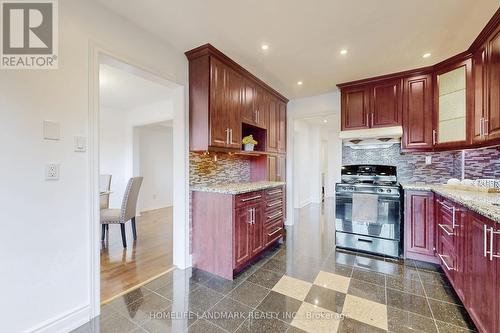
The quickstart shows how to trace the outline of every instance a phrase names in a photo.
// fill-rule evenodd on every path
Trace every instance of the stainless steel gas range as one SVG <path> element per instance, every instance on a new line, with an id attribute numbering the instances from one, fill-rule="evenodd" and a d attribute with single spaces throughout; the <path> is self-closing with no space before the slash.
<path id="1" fill-rule="evenodd" d="M 402 233 L 401 226 L 402 207 L 401 198 L 401 188 L 397 182 L 397 176 L 396 167 L 392 166 L 370 165 L 351 165 L 342 167 L 341 183 L 336 183 L 336 247 L 393 257 L 400 257 L 402 245 L 401 238 Z"/>

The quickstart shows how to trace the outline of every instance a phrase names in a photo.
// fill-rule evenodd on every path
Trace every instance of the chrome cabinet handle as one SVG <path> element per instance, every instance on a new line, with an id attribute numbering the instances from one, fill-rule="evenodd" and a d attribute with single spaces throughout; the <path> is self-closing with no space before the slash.
<path id="1" fill-rule="evenodd" d="M 449 206 L 447 205 L 443 202 L 439 200 L 437 200 L 438 203 L 448 210 L 452 212 L 452 227 L 454 230 L 457 225 L 456 224 L 456 211 L 457 211 L 455 206 Z"/>
<path id="2" fill-rule="evenodd" d="M 487 257 L 488 251 L 487 246 L 487 225 L 483 225 L 483 256 L 486 257 Z"/>
<path id="3" fill-rule="evenodd" d="M 267 217 L 269 218 L 267 219 L 273 219 L 282 215 L 282 211 L 281 211 L 277 212 L 277 213 Z"/>
<path id="4" fill-rule="evenodd" d="M 248 209 L 248 214 L 249 212 L 248 218 L 247 224 L 248 222 L 248 224 L 252 224 L 252 209 Z"/>
<path id="5" fill-rule="evenodd" d="M 480 137 L 483 138 L 484 136 L 484 118 L 481 118 L 480 121 Z"/>
<path id="6" fill-rule="evenodd" d="M 272 195 L 280 193 L 282 193 L 282 190 L 281 189 L 276 191 L 270 192 L 269 191 L 268 195 Z"/>
<path id="7" fill-rule="evenodd" d="M 438 224 L 439 227 L 449 236 L 453 236 L 454 234 L 453 232 L 449 232 L 445 227 L 446 226 L 442 224 Z"/>
<path id="8" fill-rule="evenodd" d="M 371 124 L 373 127 L 374 123 L 374 113 L 371 113 Z"/>
<path id="9" fill-rule="evenodd" d="M 245 202 L 261 198 L 261 195 L 258 195 L 248 198 L 241 199 L 242 202 Z"/>
<path id="10" fill-rule="evenodd" d="M 255 224 L 255 208 L 253 208 L 252 211 L 252 224 Z"/>
<path id="11" fill-rule="evenodd" d="M 489 120 L 485 118 L 483 122 L 484 126 L 484 128 L 483 132 L 484 136 L 489 136 L 489 130 L 488 126 Z"/>
<path id="12" fill-rule="evenodd" d="M 369 125 L 369 113 L 367 113 L 366 116 L 366 124 L 369 128 L 370 123 Z"/>
<path id="13" fill-rule="evenodd" d="M 432 136 L 433 145 L 436 145 L 437 141 L 437 131 L 435 130 L 433 130 L 432 134 L 433 138 Z"/>
<path id="14" fill-rule="evenodd" d="M 281 226 L 280 228 L 276 229 L 276 230 L 269 234 L 268 233 L 268 237 L 270 237 L 277 233 L 278 232 L 282 230 Z"/>
<path id="15" fill-rule="evenodd" d="M 233 144 L 233 130 L 231 127 L 230 132 L 230 144 Z"/>
<path id="16" fill-rule="evenodd" d="M 226 143 L 229 144 L 230 129 L 228 128 L 226 128 Z"/>
<path id="17" fill-rule="evenodd" d="M 446 261 L 445 262 L 444 256 L 438 253 L 438 255 L 440 259 L 445 266 L 447 270 L 452 271 L 456 269 L 454 268 L 449 266 Z"/>
<path id="18" fill-rule="evenodd" d="M 278 205 L 282 203 L 282 200 L 278 200 L 280 201 L 276 201 L 267 205 L 268 207 L 272 207 Z"/>

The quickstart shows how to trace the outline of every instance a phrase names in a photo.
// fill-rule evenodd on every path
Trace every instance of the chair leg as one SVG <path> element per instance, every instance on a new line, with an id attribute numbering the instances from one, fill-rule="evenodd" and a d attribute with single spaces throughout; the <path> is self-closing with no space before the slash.
<path id="1" fill-rule="evenodd" d="M 136 220 L 134 216 L 131 220 L 132 226 L 133 236 L 134 240 L 137 240 L 136 224 Z"/>
<path id="2" fill-rule="evenodd" d="M 106 226 L 105 224 L 102 224 L 102 230 L 101 241 L 104 241 L 105 238 Z"/>
<path id="3" fill-rule="evenodd" d="M 126 238 L 125 228 L 125 224 L 124 223 L 120 223 L 121 231 L 122 241 L 124 249 L 125 248 L 127 247 Z"/>

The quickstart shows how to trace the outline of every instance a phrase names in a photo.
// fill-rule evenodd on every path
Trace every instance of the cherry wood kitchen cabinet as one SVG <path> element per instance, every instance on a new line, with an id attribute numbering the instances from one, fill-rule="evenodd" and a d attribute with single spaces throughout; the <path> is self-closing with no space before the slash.
<path id="1" fill-rule="evenodd" d="M 277 127 L 279 132 L 278 133 L 278 152 L 283 154 L 286 153 L 287 145 L 287 128 L 286 105 L 287 104 L 282 101 L 278 101 L 278 122 Z"/>
<path id="2" fill-rule="evenodd" d="M 369 88 L 365 86 L 360 87 L 356 86 L 354 87 L 346 88 L 342 88 L 341 93 L 341 126 L 343 130 L 366 129 L 370 127 L 369 94 Z"/>
<path id="3" fill-rule="evenodd" d="M 279 186 L 268 189 L 260 190 L 237 195 L 211 192 L 197 191 L 192 191 L 192 242 L 193 262 L 194 266 L 227 279 L 232 279 L 234 274 L 241 270 L 258 257 L 265 249 L 281 239 L 284 234 L 284 215 L 285 209 L 284 186 Z"/>
<path id="4" fill-rule="evenodd" d="M 466 289 L 467 285 L 464 259 L 466 255 L 466 241 L 465 237 L 467 234 L 466 230 L 467 224 L 467 209 L 439 195 L 435 195 L 435 200 L 436 242 L 436 253 L 440 261 L 442 268 L 460 299 L 465 303 L 466 297 Z"/>
<path id="5" fill-rule="evenodd" d="M 432 119 L 433 117 L 432 98 L 433 94 L 432 85 L 432 75 L 427 74 L 405 78 L 403 82 L 403 126 L 402 149 L 408 149 L 421 150 L 432 149 L 433 145 L 434 136 Z"/>
<path id="6" fill-rule="evenodd" d="M 468 287 L 466 299 L 466 307 L 470 315 L 480 332 L 498 332 L 499 326 L 495 327 L 499 314 L 500 309 L 498 306 L 499 286 L 497 282 L 499 272 L 497 271 L 498 259 L 494 258 L 490 258 L 491 245 L 490 240 L 493 235 L 488 231 L 497 226 L 487 218 L 470 211 L 467 226 L 467 252 L 464 258 L 467 272 L 466 278 L 468 283 Z"/>
<path id="7" fill-rule="evenodd" d="M 273 181 L 280 181 L 284 182 L 286 179 L 286 156 L 282 155 L 267 155 L 268 171 L 268 179 L 266 180 Z"/>
<path id="8" fill-rule="evenodd" d="M 370 125 L 372 128 L 381 127 L 385 127 L 401 125 L 402 121 L 402 79 L 398 78 L 396 79 L 386 80 L 373 84 L 371 88 L 371 118 Z"/>
<path id="9" fill-rule="evenodd" d="M 435 242 L 434 233 L 435 229 L 434 220 L 434 193 L 426 191 L 404 191 L 405 205 L 404 223 L 405 237 L 405 246 L 404 253 L 406 258 L 438 263 L 439 262 L 435 255 Z"/>
<path id="10" fill-rule="evenodd" d="M 207 44 L 186 52 L 189 64 L 190 151 L 240 151 L 242 147 L 242 136 L 252 134 L 256 137 L 262 138 L 260 142 L 259 151 L 265 151 L 286 152 L 286 109 L 287 99 L 236 63 L 211 45 Z M 271 134 L 267 133 L 270 100 L 274 100 L 276 104 L 273 126 Z M 266 143 L 268 135 L 274 136 L 272 147 L 268 148 Z"/>
<path id="11" fill-rule="evenodd" d="M 403 151 L 439 151 L 494 146 L 500 144 L 500 8 L 494 15 L 467 50 L 441 62 L 431 66 L 344 83 L 337 84 L 341 91 L 341 127 L 343 131 L 365 129 L 397 125 L 402 123 L 403 133 L 401 145 Z M 466 69 L 466 80 L 465 121 L 458 126 L 452 123 L 457 119 L 445 119 L 453 107 L 440 115 L 438 102 L 441 96 L 445 107 L 445 94 L 439 95 L 439 85 L 437 77 L 445 72 L 464 65 Z M 457 133 L 463 134 L 459 138 Z M 397 111 L 400 106 L 401 112 Z"/>
<path id="12" fill-rule="evenodd" d="M 394 79 L 377 81 L 374 83 L 350 86 L 342 86 L 341 91 L 341 104 L 342 130 L 365 129 L 370 128 L 396 126 L 401 124 L 402 118 L 401 114 L 402 108 L 402 80 L 399 78 Z"/>
<path id="13" fill-rule="evenodd" d="M 473 143 L 479 143 L 484 141 L 486 137 L 485 132 L 485 120 L 488 116 L 487 109 L 488 94 L 487 96 L 487 74 L 486 70 L 487 54 L 487 49 L 485 45 L 477 50 L 473 56 L 472 62 L 474 86 L 474 119 L 471 130 Z"/>
<path id="14" fill-rule="evenodd" d="M 278 100 L 272 97 L 268 100 L 267 125 L 267 152 L 271 152 L 278 153 L 278 146 L 280 129 L 279 124 L 280 118 Z"/>
<path id="15" fill-rule="evenodd" d="M 487 111 L 487 116 L 485 119 L 485 131 L 486 141 L 493 141 L 496 143 L 500 143 L 500 26 L 498 26 L 496 30 L 487 43 L 488 54 L 487 57 L 487 74 L 488 78 L 487 83 L 487 94 L 488 98 Z"/>

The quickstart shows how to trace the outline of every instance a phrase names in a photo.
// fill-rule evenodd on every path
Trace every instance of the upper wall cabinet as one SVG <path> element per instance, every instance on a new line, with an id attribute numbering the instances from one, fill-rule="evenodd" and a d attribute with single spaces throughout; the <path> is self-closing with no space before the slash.
<path id="1" fill-rule="evenodd" d="M 433 128 L 432 117 L 433 113 L 432 104 L 432 98 L 433 94 L 432 85 L 432 75 L 426 74 L 405 78 L 403 82 L 403 128 L 402 149 L 426 150 L 433 148 Z"/>
<path id="2" fill-rule="evenodd" d="M 242 136 L 252 134 L 260 142 L 259 151 L 285 152 L 286 130 L 286 106 L 288 100 L 237 64 L 212 46 L 208 44 L 187 52 L 189 64 L 190 151 L 204 151 L 220 149 L 237 151 L 242 149 Z M 270 115 L 270 100 L 274 101 L 273 115 Z M 270 141 L 271 146 L 268 148 L 266 141 Z"/>
<path id="3" fill-rule="evenodd" d="M 434 104 L 435 127 L 434 130 L 434 145 L 437 147 L 447 148 L 464 147 L 469 141 L 468 123 L 470 120 L 471 102 L 473 97 L 471 95 L 471 59 L 461 62 L 436 70 L 434 74 Z"/>
<path id="4" fill-rule="evenodd" d="M 394 79 L 392 80 L 385 80 L 370 84 L 347 86 L 341 88 L 342 130 L 366 129 L 367 128 L 396 126 L 401 124 L 402 99 L 401 88 L 401 79 Z"/>
<path id="5" fill-rule="evenodd" d="M 341 91 L 342 130 L 352 130 L 391 126 L 403 124 L 402 149 L 406 151 L 424 151 L 462 149 L 500 145 L 500 10 L 499 8 L 468 50 L 432 66 L 345 83 L 337 85 Z"/>

